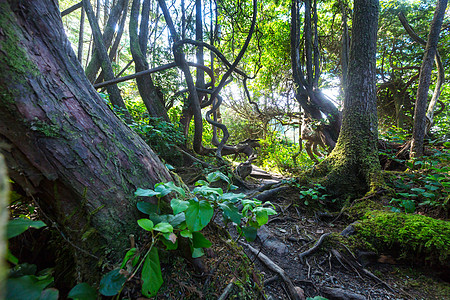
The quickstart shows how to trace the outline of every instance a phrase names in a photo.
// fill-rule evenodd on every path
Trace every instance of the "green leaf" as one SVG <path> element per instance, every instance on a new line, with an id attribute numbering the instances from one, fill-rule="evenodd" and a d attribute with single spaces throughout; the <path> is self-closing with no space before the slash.
<path id="1" fill-rule="evenodd" d="M 173 231 L 173 226 L 168 223 L 163 222 L 156 224 L 153 228 L 153 230 L 158 231 L 164 233 L 174 232 Z"/>
<path id="2" fill-rule="evenodd" d="M 150 220 L 145 218 L 143 219 L 139 219 L 137 222 L 140 227 L 148 231 L 152 231 L 154 227 L 153 222 Z"/>
<path id="3" fill-rule="evenodd" d="M 167 195 L 172 192 L 176 192 L 182 195 L 183 196 L 185 196 L 185 191 L 181 187 L 177 187 L 173 182 L 168 182 L 166 183 L 159 183 L 155 185 L 155 191 L 159 193 L 159 197 L 162 197 Z"/>
<path id="4" fill-rule="evenodd" d="M 40 221 L 35 221 L 25 218 L 19 218 L 17 219 L 9 220 L 7 224 L 7 239 L 17 236 L 24 232 L 30 228 L 34 228 L 38 229 L 43 227 L 47 225 L 44 222 Z"/>
<path id="5" fill-rule="evenodd" d="M 176 227 L 181 224 L 185 221 L 185 215 L 184 213 L 180 213 L 174 216 L 172 215 L 169 215 L 168 219 L 168 223 L 169 223 L 174 227 Z"/>
<path id="6" fill-rule="evenodd" d="M 6 299 L 11 300 L 25 300 L 23 299 L 32 300 L 39 299 L 43 290 L 47 285 L 52 283 L 47 281 L 40 281 L 36 276 L 30 275 L 20 277 L 16 278 L 9 278 L 6 283 Z"/>
<path id="7" fill-rule="evenodd" d="M 202 233 L 198 232 L 194 232 L 192 233 L 193 239 L 193 247 L 196 248 L 207 248 L 211 247 L 212 243 L 207 239 L 204 237 Z"/>
<path id="8" fill-rule="evenodd" d="M 256 220 L 258 223 L 260 227 L 268 222 L 268 215 L 267 211 L 263 210 L 257 210 L 256 213 Z"/>
<path id="9" fill-rule="evenodd" d="M 80 283 L 71 289 L 68 295 L 68 298 L 75 300 L 96 300 L 97 298 L 97 293 L 95 289 L 88 284 L 86 283 Z"/>
<path id="10" fill-rule="evenodd" d="M 170 239 L 171 239 L 171 236 L 177 236 L 173 233 L 167 233 L 165 234 L 164 235 L 165 239 L 160 239 L 161 242 L 166 246 L 166 250 L 176 250 L 178 246 L 178 240 L 175 240 L 174 244 Z M 168 235 L 169 238 L 165 237 Z"/>
<path id="11" fill-rule="evenodd" d="M 195 186 L 207 186 L 210 184 L 206 181 L 202 180 L 197 180 L 199 181 L 195 182 Z"/>
<path id="12" fill-rule="evenodd" d="M 200 186 L 202 187 L 198 187 L 194 188 L 193 193 L 196 195 L 200 194 L 201 195 L 204 197 L 209 197 L 212 195 L 219 197 L 223 194 L 223 190 L 220 188 L 212 188 L 208 186 Z"/>
<path id="13" fill-rule="evenodd" d="M 6 257 L 7 261 L 13 264 L 13 265 L 17 265 L 19 261 L 17 257 L 16 257 L 11 253 L 9 249 L 7 249 Z"/>
<path id="14" fill-rule="evenodd" d="M 193 248 L 192 253 L 192 258 L 196 258 L 201 257 L 204 255 L 204 252 L 202 248 Z"/>
<path id="15" fill-rule="evenodd" d="M 174 199 L 171 200 L 171 206 L 173 210 L 173 214 L 176 215 L 180 213 L 185 211 L 188 207 L 189 203 L 190 202 L 182 200 L 174 198 Z"/>
<path id="16" fill-rule="evenodd" d="M 251 227 L 243 227 L 242 230 L 243 234 L 247 241 L 251 242 L 255 240 L 257 236 L 257 228 L 253 227 L 249 226 Z"/>
<path id="17" fill-rule="evenodd" d="M 224 215 L 233 222 L 238 225 L 241 223 L 241 220 L 243 216 L 239 211 L 237 207 L 231 203 L 220 203 L 219 206 L 222 210 Z"/>
<path id="18" fill-rule="evenodd" d="M 238 201 L 241 201 L 244 197 L 245 199 L 245 194 L 241 193 L 237 194 L 233 193 L 224 193 L 219 199 L 219 201 L 228 201 L 234 203 Z"/>
<path id="19" fill-rule="evenodd" d="M 146 202 L 138 202 L 137 205 L 138 210 L 146 214 L 158 213 L 158 205 Z"/>
<path id="20" fill-rule="evenodd" d="M 53 288 L 48 288 L 50 289 L 45 289 L 41 294 L 39 300 L 58 300 L 59 296 L 59 292 L 57 289 Z"/>
<path id="21" fill-rule="evenodd" d="M 192 232 L 187 229 L 188 230 L 181 231 L 180 234 L 182 237 L 189 238 L 193 238 L 193 236 Z"/>
<path id="22" fill-rule="evenodd" d="M 151 197 L 159 195 L 159 193 L 153 190 L 149 189 L 144 189 L 138 188 L 135 193 L 135 196 Z"/>
<path id="23" fill-rule="evenodd" d="M 429 198 L 434 198 L 436 195 L 432 193 L 427 192 L 423 192 L 421 195 L 424 197 Z"/>
<path id="24" fill-rule="evenodd" d="M 107 296 L 113 296 L 117 294 L 122 288 L 122 287 L 126 281 L 126 277 L 124 275 L 120 274 L 120 269 L 116 269 L 107 273 L 101 280 L 99 286 L 99 291 L 102 295 Z"/>
<path id="25" fill-rule="evenodd" d="M 217 172 L 209 173 L 206 177 L 207 181 L 210 183 L 212 183 L 217 181 L 220 179 L 222 179 L 223 180 L 229 184 L 231 184 L 231 182 L 229 178 L 226 175 L 219 171 L 215 171 Z"/>
<path id="26" fill-rule="evenodd" d="M 152 297 L 156 295 L 163 282 L 159 259 L 157 247 L 153 247 L 143 263 L 141 279 L 142 281 L 142 294 L 146 297 Z"/>
<path id="27" fill-rule="evenodd" d="M 199 231 L 205 227 L 210 221 L 213 215 L 213 209 L 208 201 L 202 200 L 201 201 L 189 200 L 189 204 L 188 208 L 185 212 L 187 226 L 191 232 Z"/>
<path id="28" fill-rule="evenodd" d="M 169 170 L 174 170 L 175 169 L 172 165 L 168 164 L 165 164 L 166 168 Z"/>
<path id="29" fill-rule="evenodd" d="M 415 209 L 416 209 L 415 202 L 412 200 L 404 200 L 403 202 L 402 200 L 401 206 L 404 207 L 406 213 L 414 213 Z"/>
<path id="30" fill-rule="evenodd" d="M 126 253 L 121 265 L 120 269 L 123 269 L 126 265 L 127 262 L 136 254 L 137 250 L 136 248 L 131 248 L 131 249 L 126 252 L 128 253 Z"/>
<path id="31" fill-rule="evenodd" d="M 420 188 L 411 188 L 411 191 L 422 193 L 426 191 L 425 190 Z"/>

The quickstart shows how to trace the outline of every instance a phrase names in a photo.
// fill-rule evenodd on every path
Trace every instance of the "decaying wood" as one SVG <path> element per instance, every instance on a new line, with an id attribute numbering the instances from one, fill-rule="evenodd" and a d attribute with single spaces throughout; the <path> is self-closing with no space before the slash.
<path id="1" fill-rule="evenodd" d="M 5 290 L 4 285 L 6 281 L 6 276 L 8 272 L 8 268 L 6 264 L 6 253 L 7 249 L 6 236 L 6 226 L 8 219 L 8 211 L 7 207 L 9 198 L 9 184 L 6 165 L 3 157 L 0 153 L 0 240 L 0 299 L 3 299 Z"/>
<path id="2" fill-rule="evenodd" d="M 234 284 L 235 278 L 232 278 L 232 280 L 230 282 L 224 290 L 224 292 L 222 294 L 218 299 L 219 300 L 223 300 L 227 299 L 231 292 Z"/>
<path id="3" fill-rule="evenodd" d="M 299 257 L 302 262 L 305 257 L 310 255 L 317 251 L 323 242 L 325 238 L 329 235 L 331 234 L 329 233 L 324 233 L 319 239 L 314 246 L 307 250 L 299 254 Z"/>
<path id="4" fill-rule="evenodd" d="M 324 295 L 331 298 L 331 299 L 344 300 L 364 300 L 367 298 L 362 295 L 348 291 L 339 288 L 321 287 L 320 290 Z"/>
<path id="5" fill-rule="evenodd" d="M 284 270 L 276 264 L 269 258 L 258 250 L 254 248 L 248 244 L 244 243 L 240 243 L 248 247 L 249 250 L 255 255 L 272 271 L 278 274 L 283 280 L 286 284 L 288 289 L 289 295 L 292 299 L 300 300 L 301 298 L 296 289 L 296 288 Z"/>

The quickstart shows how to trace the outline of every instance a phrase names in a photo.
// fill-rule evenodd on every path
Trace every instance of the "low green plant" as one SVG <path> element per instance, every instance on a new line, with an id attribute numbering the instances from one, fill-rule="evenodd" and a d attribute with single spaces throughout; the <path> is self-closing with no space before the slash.
<path id="1" fill-rule="evenodd" d="M 49 268 L 39 271 L 37 270 L 37 266 L 33 264 L 23 263 L 19 264 L 19 260 L 15 256 L 10 253 L 8 248 L 7 259 L 14 267 L 10 269 L 6 283 L 6 299 L 11 300 L 39 300 L 43 299 L 50 300 L 55 300 L 59 299 L 59 292 L 54 286 L 53 268 Z M 40 229 L 47 225 L 43 222 L 38 220 L 36 221 L 22 216 L 8 221 L 7 228 L 7 238 L 9 239 L 19 235 L 31 228 Z M 81 283 L 71 289 L 68 295 L 68 299 L 74 299 L 93 300 L 97 299 L 97 292 L 89 285 L 85 283 Z"/>
<path id="2" fill-rule="evenodd" d="M 166 250 L 177 250 L 179 238 L 185 238 L 189 241 L 192 257 L 196 258 L 204 255 L 204 248 L 211 247 L 211 242 L 205 238 L 200 231 L 208 225 L 216 216 L 215 212 L 221 212 L 225 223 L 234 222 L 237 226 L 238 232 L 250 242 L 256 238 L 257 229 L 268 222 L 268 216 L 276 213 L 269 201 L 265 203 L 270 207 L 263 206 L 261 202 L 255 199 L 245 199 L 244 193 L 236 194 L 229 191 L 235 188 L 230 178 L 218 171 L 206 175 L 206 180 L 197 181 L 191 195 L 186 193 L 181 187 L 176 186 L 173 182 L 161 183 L 156 184 L 154 189 L 137 189 L 135 196 L 156 197 L 158 201 L 156 205 L 148 202 L 137 202 L 137 209 L 149 217 L 137 220 L 138 225 L 150 234 L 150 241 L 146 248 L 144 255 L 135 248 L 130 249 L 126 254 L 120 267 L 106 274 L 100 282 L 100 291 L 101 295 L 118 297 L 126 281 L 132 278 L 137 272 L 141 271 L 142 293 L 145 297 L 152 297 L 156 295 L 163 282 L 159 260 L 158 249 L 158 242 L 164 245 Z M 162 198 L 173 192 L 177 195 L 170 202 L 173 214 L 161 214 Z M 226 181 L 227 185 L 225 192 L 220 188 L 212 187 L 211 184 L 220 180 Z M 242 205 L 242 210 L 238 209 Z"/>

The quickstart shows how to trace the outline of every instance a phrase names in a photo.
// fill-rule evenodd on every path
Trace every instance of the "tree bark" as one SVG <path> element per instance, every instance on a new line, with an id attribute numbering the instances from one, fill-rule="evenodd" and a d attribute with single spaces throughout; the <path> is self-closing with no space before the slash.
<path id="1" fill-rule="evenodd" d="M 135 65 L 135 72 L 140 72 L 150 69 L 146 57 L 146 52 L 148 40 L 149 13 L 150 9 L 150 0 L 144 0 L 142 9 L 140 30 L 138 36 L 138 27 L 140 0 L 133 0 L 130 17 L 129 27 L 130 39 L 130 48 Z M 168 115 L 163 103 L 163 101 L 158 94 L 150 74 L 138 77 L 137 76 L 136 80 L 140 95 L 151 117 L 162 117 L 165 121 L 169 121 Z"/>
<path id="2" fill-rule="evenodd" d="M 0 150 L 5 157 L 11 179 L 36 199 L 43 211 L 61 231 L 74 248 L 73 262 L 76 266 L 79 280 L 92 282 L 99 273 L 93 270 L 106 262 L 105 257 L 115 264 L 121 258 L 128 243 L 128 235 L 135 232 L 137 228 L 136 220 L 137 216 L 135 190 L 139 187 L 152 189 L 157 182 L 172 180 L 170 173 L 146 143 L 118 119 L 95 91 L 85 76 L 65 34 L 56 2 L 52 1 L 21 1 L 20 7 L 13 0 L 0 2 L 0 77 L 0 144 L 7 145 Z"/>
<path id="3" fill-rule="evenodd" d="M 436 10 L 430 28 L 419 78 L 419 84 L 416 97 L 414 116 L 414 123 L 411 147 L 411 157 L 421 157 L 423 154 L 423 145 L 426 132 L 426 113 L 428 94 L 431 78 L 431 74 L 433 63 L 437 50 L 437 46 L 440 32 L 448 0 L 438 0 Z"/>
<path id="4" fill-rule="evenodd" d="M 336 146 L 328 158 L 319 165 L 319 169 L 326 166 L 328 174 L 326 180 L 326 185 L 330 191 L 337 194 L 354 193 L 358 194 L 365 192 L 371 187 L 376 186 L 381 179 L 377 148 L 378 134 L 378 125 L 376 101 L 376 49 L 378 16 L 379 4 L 378 0 L 355 0 L 354 5 L 354 11 L 348 75 L 348 91 L 344 100 L 342 127 Z"/>
<path id="5" fill-rule="evenodd" d="M 77 56 L 80 63 L 81 64 L 82 64 L 83 58 L 83 53 L 84 35 L 84 28 L 85 14 L 83 6 L 81 9 L 80 16 L 80 28 L 79 32 L 78 49 Z"/>

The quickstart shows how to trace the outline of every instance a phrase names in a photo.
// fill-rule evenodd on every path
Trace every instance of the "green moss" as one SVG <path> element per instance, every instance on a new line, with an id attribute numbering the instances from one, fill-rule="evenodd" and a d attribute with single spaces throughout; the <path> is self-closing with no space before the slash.
<path id="1" fill-rule="evenodd" d="M 48 137 L 59 137 L 60 135 L 60 131 L 58 126 L 54 125 L 47 124 L 46 122 L 39 120 L 35 119 L 37 120 L 32 121 L 31 124 L 31 130 L 38 131 Z"/>
<path id="2" fill-rule="evenodd" d="M 25 75 L 31 75 L 35 76 L 39 74 L 38 70 L 35 64 L 30 61 L 26 52 L 21 44 L 21 40 L 24 40 L 20 31 L 16 26 L 17 21 L 13 18 L 14 14 L 7 3 L 0 3 L 0 27 L 2 31 L 0 35 L 0 51 L 2 54 L 0 57 L 0 64 L 3 68 L 0 74 L 0 81 L 6 84 L 6 82 L 17 84 L 23 83 L 25 80 Z M 3 101 L 13 102 L 15 97 L 19 96 L 22 92 L 17 89 L 3 87 L 1 93 Z"/>
<path id="3" fill-rule="evenodd" d="M 349 206 L 345 208 L 344 208 L 343 212 L 351 222 L 358 220 L 362 218 L 368 213 L 375 211 L 379 211 L 383 210 L 383 206 L 380 202 L 369 200 L 371 199 L 365 199 L 363 200 L 356 200 Z"/>
<path id="4" fill-rule="evenodd" d="M 438 263 L 444 264 L 449 263 L 450 249 L 450 223 L 446 221 L 434 219 L 426 216 L 410 214 L 397 213 L 378 211 L 366 213 L 365 218 L 360 223 L 355 225 L 357 229 L 357 236 L 373 245 L 376 249 L 385 250 L 396 250 L 402 259 L 408 258 L 421 261 L 425 260 L 431 264 Z"/>

